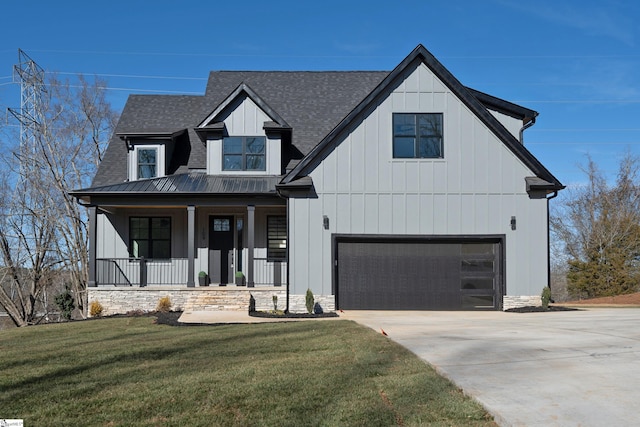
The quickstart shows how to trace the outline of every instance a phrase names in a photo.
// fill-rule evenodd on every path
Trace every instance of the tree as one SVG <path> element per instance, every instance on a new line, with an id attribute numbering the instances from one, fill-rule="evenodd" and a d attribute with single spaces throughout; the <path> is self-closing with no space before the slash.
<path id="1" fill-rule="evenodd" d="M 640 188 L 638 181 L 640 170 L 640 159 L 627 152 L 620 162 L 616 179 L 613 185 L 608 184 L 606 178 L 592 158 L 588 157 L 587 165 L 583 169 L 587 178 L 587 184 L 570 190 L 561 203 L 556 208 L 551 217 L 551 228 L 554 235 L 563 245 L 568 262 L 568 291 L 573 297 L 586 298 L 623 294 L 637 291 L 640 278 Z"/>
<path id="2" fill-rule="evenodd" d="M 54 76 L 47 79 L 48 90 L 44 95 L 35 122 L 35 136 L 30 146 L 25 147 L 16 142 L 5 142 L 3 161 L 6 165 L 1 178 L 3 201 L 0 205 L 0 251 L 3 261 L 0 277 L 4 286 L 0 286 L 0 303 L 18 327 L 33 323 L 47 310 L 43 300 L 47 289 L 56 283 L 62 290 L 68 285 L 75 300 L 75 305 L 83 314 L 86 306 L 85 290 L 88 279 L 88 213 L 67 193 L 72 190 L 89 186 L 117 121 L 117 115 L 105 98 L 106 84 L 99 79 L 89 80 L 82 76 L 77 76 L 77 84 L 73 85 Z"/>

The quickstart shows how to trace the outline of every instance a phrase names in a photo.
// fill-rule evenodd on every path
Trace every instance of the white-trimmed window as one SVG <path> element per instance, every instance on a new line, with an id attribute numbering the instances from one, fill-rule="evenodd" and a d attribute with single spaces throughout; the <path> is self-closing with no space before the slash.
<path id="1" fill-rule="evenodd" d="M 158 152 L 157 148 L 152 148 L 141 148 L 137 150 L 137 175 L 138 179 L 153 178 L 157 177 L 158 165 Z"/>
<path id="2" fill-rule="evenodd" d="M 135 145 L 130 153 L 129 175 L 132 180 L 156 178 L 157 177 L 161 177 L 165 175 L 165 170 L 164 145 Z"/>
<path id="3" fill-rule="evenodd" d="M 443 113 L 393 113 L 393 158 L 400 159 L 423 158 L 428 158 L 435 159 L 444 157 L 443 144 Z"/>

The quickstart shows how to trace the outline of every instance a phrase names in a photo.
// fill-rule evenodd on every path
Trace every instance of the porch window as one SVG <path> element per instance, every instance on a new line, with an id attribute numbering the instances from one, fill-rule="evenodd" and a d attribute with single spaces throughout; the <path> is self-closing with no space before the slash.
<path id="1" fill-rule="evenodd" d="M 131 257 L 139 258 L 140 257 L 160 259 L 167 259 L 171 258 L 171 217 L 130 217 L 130 237 L 129 252 Z"/>
<path id="2" fill-rule="evenodd" d="M 393 116 L 393 158 L 443 158 L 443 113 L 427 113 L 417 114 L 395 113 Z"/>
<path id="3" fill-rule="evenodd" d="M 223 170 L 254 171 L 266 171 L 266 141 L 265 137 L 254 137 L 244 136 L 242 137 L 226 137 L 223 141 Z"/>
<path id="4" fill-rule="evenodd" d="M 286 259 L 287 231 L 286 216 L 267 216 L 267 259 L 270 261 L 285 261 Z"/>

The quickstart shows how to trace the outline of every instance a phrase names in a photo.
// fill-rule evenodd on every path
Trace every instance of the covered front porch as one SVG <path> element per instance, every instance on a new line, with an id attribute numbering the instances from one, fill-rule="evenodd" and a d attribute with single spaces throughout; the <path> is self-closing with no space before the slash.
<path id="1" fill-rule="evenodd" d="M 89 287 L 113 286 L 118 287 L 180 286 L 186 287 L 225 286 L 282 286 L 287 284 L 287 226 L 286 201 L 275 194 L 275 187 L 278 177 L 214 177 L 201 174 L 190 174 L 180 179 L 175 177 L 150 180 L 114 186 L 92 190 L 89 208 L 90 223 L 89 242 L 90 254 Z M 143 186 L 153 186 L 154 192 L 147 188 L 136 190 Z M 204 191 L 191 192 L 200 185 Z M 190 189 L 188 193 L 180 190 L 185 187 Z"/>
<path id="2" fill-rule="evenodd" d="M 142 208 L 111 207 L 110 212 L 99 213 L 97 207 L 90 208 L 92 219 L 102 233 L 95 233 L 95 262 L 90 270 L 90 286 L 218 286 L 232 285 L 253 287 L 258 286 L 280 286 L 286 284 L 287 278 L 286 243 L 286 213 L 284 207 L 274 206 L 232 206 L 218 207 L 190 205 L 182 208 L 168 207 Z"/>

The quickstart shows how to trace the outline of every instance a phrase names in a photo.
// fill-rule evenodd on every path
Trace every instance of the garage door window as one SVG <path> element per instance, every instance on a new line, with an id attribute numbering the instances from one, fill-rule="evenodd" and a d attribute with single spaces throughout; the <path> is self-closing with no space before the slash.
<path id="1" fill-rule="evenodd" d="M 465 290 L 482 289 L 494 289 L 494 282 L 493 277 L 488 278 L 474 277 L 466 277 L 461 279 L 461 289 Z"/>
<path id="2" fill-rule="evenodd" d="M 461 272 L 494 272 L 494 264 L 493 260 L 473 260 L 463 259 L 461 262 Z"/>
<path id="3" fill-rule="evenodd" d="M 491 309 L 495 308 L 495 304 L 494 297 L 489 295 L 481 296 L 467 295 L 463 295 L 462 300 L 462 309 Z"/>

